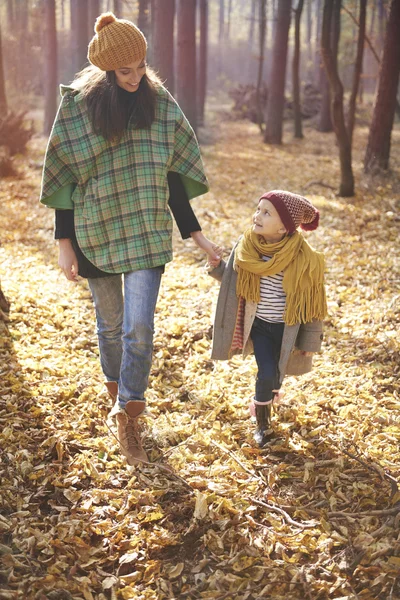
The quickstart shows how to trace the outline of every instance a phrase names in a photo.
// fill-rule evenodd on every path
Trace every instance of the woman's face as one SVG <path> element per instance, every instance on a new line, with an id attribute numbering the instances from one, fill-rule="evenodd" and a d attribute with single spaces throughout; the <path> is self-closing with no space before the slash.
<path id="1" fill-rule="evenodd" d="M 141 79 L 146 72 L 146 63 L 145 58 L 139 60 L 122 67 L 115 70 L 116 81 L 118 86 L 129 92 L 137 92 Z"/>

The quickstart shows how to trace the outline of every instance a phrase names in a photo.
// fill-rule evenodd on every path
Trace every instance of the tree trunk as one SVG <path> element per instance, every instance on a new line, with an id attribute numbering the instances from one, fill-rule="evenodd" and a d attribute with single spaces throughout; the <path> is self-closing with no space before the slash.
<path id="1" fill-rule="evenodd" d="M 322 73 L 323 71 L 321 53 L 320 49 L 321 29 L 322 20 L 321 1 L 323 0 L 316 0 L 316 21 L 315 44 L 315 68 L 314 83 L 317 88 L 322 90 L 321 83 L 322 85 Z"/>
<path id="2" fill-rule="evenodd" d="M 138 20 L 137 24 L 139 28 L 144 34 L 147 38 L 150 34 L 150 12 L 151 4 L 150 0 L 139 0 L 139 7 Z"/>
<path id="3" fill-rule="evenodd" d="M 255 14 L 256 16 L 256 0 L 251 0 L 251 10 L 249 18 L 248 42 L 249 52 L 251 54 L 253 48 L 254 36 L 255 21 L 256 19 Z"/>
<path id="4" fill-rule="evenodd" d="M 307 73 L 307 77 L 308 81 L 312 81 L 312 76 L 313 54 L 312 31 L 312 6 L 313 0 L 307 0 L 306 9 L 307 7 L 307 70 L 306 68 Z"/>
<path id="5" fill-rule="evenodd" d="M 290 24 L 291 12 L 291 0 L 280 0 L 278 5 L 272 56 L 272 63 L 268 89 L 269 94 L 268 98 L 266 114 L 266 126 L 264 136 L 264 143 L 278 144 L 282 144 L 283 116 L 286 69 L 288 45 L 288 36 Z"/>
<path id="6" fill-rule="evenodd" d="M 232 5 L 232 0 L 228 0 L 228 15 L 226 27 L 225 36 L 225 40 L 228 41 L 230 40 L 230 29 L 231 25 Z"/>
<path id="7" fill-rule="evenodd" d="M 266 28 L 266 9 L 267 7 L 266 0 L 259 0 L 259 59 L 256 92 L 257 122 L 262 133 L 262 125 L 263 119 L 262 108 L 260 98 L 261 91 L 261 87 L 263 75 L 264 59 L 265 46 Z"/>
<path id="8" fill-rule="evenodd" d="M 0 113 L 4 115 L 7 111 L 7 103 L 5 85 L 5 80 L 3 64 L 3 54 L 2 50 L 1 31 L 0 27 Z"/>
<path id="9" fill-rule="evenodd" d="M 60 8 L 61 22 L 61 30 L 64 30 L 66 26 L 65 13 L 65 0 L 61 0 Z"/>
<path id="10" fill-rule="evenodd" d="M 347 130 L 350 142 L 350 145 L 352 145 L 353 134 L 355 119 L 356 100 L 360 82 L 360 78 L 362 70 L 365 37 L 366 15 L 366 10 L 367 0 L 360 0 L 360 11 L 356 59 L 354 69 L 352 88 L 349 102 Z"/>
<path id="11" fill-rule="evenodd" d="M 205 105 L 207 90 L 207 77 L 208 55 L 208 0 L 200 0 L 199 11 L 200 9 L 200 36 L 199 59 L 199 91 L 198 96 L 199 100 L 198 115 L 199 125 L 204 125 Z"/>
<path id="12" fill-rule="evenodd" d="M 304 0 L 298 0 L 297 8 L 295 11 L 295 43 L 292 66 L 293 103 L 294 121 L 294 138 L 303 139 L 302 124 L 300 94 L 299 65 L 300 67 L 300 28 L 301 18 L 304 2 Z"/>
<path id="13" fill-rule="evenodd" d="M 173 95 L 174 91 L 174 28 L 175 0 L 153 0 L 152 7 L 152 62 L 155 68 L 168 89 Z"/>
<path id="14" fill-rule="evenodd" d="M 12 0 L 7 0 L 7 22 L 8 26 L 11 31 L 14 31 L 15 27 L 15 20 L 14 1 Z"/>
<path id="15" fill-rule="evenodd" d="M 73 57 L 71 62 L 71 66 L 74 73 L 81 70 L 87 62 L 88 32 L 88 6 L 86 2 L 81 2 L 81 0 L 70 0 L 71 18 L 71 30 L 73 53 Z"/>
<path id="16" fill-rule="evenodd" d="M 43 133 L 49 136 L 57 109 L 57 98 L 56 94 L 57 88 L 57 43 L 56 20 L 56 11 L 55 0 L 44 0 L 44 15 L 45 25 L 44 40 L 45 44 L 44 83 L 45 102 L 44 121 L 44 128 Z"/>
<path id="17" fill-rule="evenodd" d="M 92 38 L 95 32 L 94 30 L 95 24 L 97 18 L 101 13 L 100 0 L 89 0 L 88 5 L 88 30 L 89 40 Z"/>
<path id="18" fill-rule="evenodd" d="M 399 34 L 400 12 L 400 0 L 391 0 L 387 22 L 385 40 L 379 74 L 378 86 L 374 104 L 373 114 L 364 162 L 364 168 L 366 172 L 378 169 L 389 169 L 391 135 L 396 105 L 396 98 L 400 67 L 400 38 Z"/>
<path id="19" fill-rule="evenodd" d="M 194 129 L 197 127 L 196 116 L 196 82 L 197 78 L 196 69 L 196 0 L 179 0 L 179 9 L 177 12 L 177 82 L 176 86 L 178 99 L 180 106 Z"/>
<path id="20" fill-rule="evenodd" d="M 222 44 L 224 40 L 225 36 L 225 0 L 219 0 L 219 43 Z"/>
<path id="21" fill-rule="evenodd" d="M 354 179 L 352 169 L 351 144 L 346 130 L 343 106 L 343 86 L 338 74 L 337 61 L 337 48 L 340 32 L 340 18 L 341 0 L 325 0 L 324 5 L 323 19 L 321 41 L 321 50 L 324 63 L 332 94 L 332 113 L 334 128 L 339 148 L 339 152 L 341 172 L 341 180 L 339 194 L 341 196 L 348 197 L 354 195 Z M 332 37 L 332 27 L 334 32 L 333 40 Z"/>
<path id="22" fill-rule="evenodd" d="M 122 15 L 123 10 L 122 1 L 120 0 L 114 0 L 113 5 L 114 3 L 114 9 L 113 9 L 115 16 L 119 18 L 123 18 L 123 13 Z"/>

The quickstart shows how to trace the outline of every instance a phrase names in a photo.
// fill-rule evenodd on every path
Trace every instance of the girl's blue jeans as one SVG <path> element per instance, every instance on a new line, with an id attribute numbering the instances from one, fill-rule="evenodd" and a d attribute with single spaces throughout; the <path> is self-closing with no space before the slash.
<path id="1" fill-rule="evenodd" d="M 254 347 L 254 352 L 258 368 L 255 390 L 255 400 L 258 402 L 270 402 L 274 395 L 273 391 L 280 388 L 279 380 L 280 376 L 278 367 L 284 328 L 284 323 L 270 323 L 256 317 L 251 330 L 251 337 Z"/>
<path id="2" fill-rule="evenodd" d="M 152 359 L 155 309 L 164 266 L 155 268 L 135 271 L 119 275 L 88 279 L 95 307 L 101 366 L 106 380 L 118 382 L 118 398 L 119 408 L 123 409 L 129 400 L 144 400 L 144 394 L 147 388 Z"/>

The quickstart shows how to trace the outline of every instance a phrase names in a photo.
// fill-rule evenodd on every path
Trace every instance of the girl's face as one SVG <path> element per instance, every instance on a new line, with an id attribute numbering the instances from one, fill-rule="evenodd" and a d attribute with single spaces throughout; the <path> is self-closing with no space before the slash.
<path id="1" fill-rule="evenodd" d="M 253 217 L 253 231 L 257 234 L 263 236 L 266 242 L 272 243 L 280 241 L 286 233 L 286 230 L 281 220 L 277 211 L 272 203 L 266 199 L 261 199 Z"/>
<path id="2" fill-rule="evenodd" d="M 116 81 L 118 86 L 129 92 L 135 92 L 138 90 L 140 82 L 143 76 L 146 72 L 146 63 L 145 59 L 140 59 L 120 68 L 115 70 Z"/>

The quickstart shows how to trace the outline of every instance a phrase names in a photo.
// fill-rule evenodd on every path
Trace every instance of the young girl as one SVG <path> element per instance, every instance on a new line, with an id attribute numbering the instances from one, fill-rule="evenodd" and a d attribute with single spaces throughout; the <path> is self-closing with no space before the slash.
<path id="1" fill-rule="evenodd" d="M 246 230 L 233 249 L 227 264 L 219 259 L 212 259 L 208 261 L 210 275 L 221 282 L 214 324 L 212 359 L 227 360 L 240 351 L 245 356 L 254 351 L 258 369 L 253 403 L 257 422 L 255 441 L 262 447 L 268 439 L 272 401 L 280 388 L 285 375 L 297 375 L 311 371 L 312 353 L 320 350 L 322 337 L 322 321 L 327 314 L 324 284 L 324 255 L 312 249 L 297 228 L 312 230 L 318 228 L 319 212 L 306 198 L 289 192 L 277 190 L 264 194 L 261 198 L 253 218 L 253 226 Z"/>
<path id="2" fill-rule="evenodd" d="M 91 64 L 69 87 L 62 87 L 62 101 L 50 136 L 44 167 L 41 202 L 55 209 L 56 223 L 55 237 L 59 240 L 59 264 L 68 280 L 77 281 L 77 274 L 87 277 L 95 305 L 101 364 L 109 391 L 116 403 L 112 414 L 116 414 L 119 442 L 129 464 L 148 460 L 142 445 L 141 417 L 145 408 L 144 395 L 147 387 L 152 358 L 154 313 L 162 274 L 166 263 L 172 259 L 172 211 L 183 238 L 191 237 L 213 260 L 217 257 L 213 244 L 205 238 L 188 200 L 206 192 L 208 188 L 196 136 L 176 102 L 146 65 L 147 43 L 143 33 L 132 23 L 105 12 L 97 19 L 94 36 L 89 45 L 88 58 Z"/>

